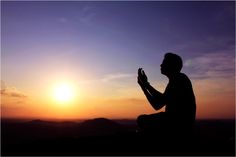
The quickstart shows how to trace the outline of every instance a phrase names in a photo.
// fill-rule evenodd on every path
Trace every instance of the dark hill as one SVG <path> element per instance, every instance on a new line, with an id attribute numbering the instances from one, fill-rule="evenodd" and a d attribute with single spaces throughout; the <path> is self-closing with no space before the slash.
<path id="1" fill-rule="evenodd" d="M 95 118 L 97 119 L 87 120 L 85 121 L 80 124 L 79 125 L 79 131 L 82 135 L 89 136 L 96 136 L 105 135 L 121 133 L 122 132 L 127 131 L 124 125 L 122 125 L 114 121 L 104 118 Z"/>
<path id="2" fill-rule="evenodd" d="M 38 126 L 47 125 L 51 126 L 51 125 L 55 124 L 55 122 L 45 121 L 38 119 L 34 120 L 24 123 L 30 125 L 34 125 Z"/>
<path id="3" fill-rule="evenodd" d="M 69 121 L 54 122 L 52 121 L 46 121 L 38 119 L 34 120 L 33 120 L 26 123 L 24 124 L 35 126 L 41 126 L 56 127 L 65 127 L 74 126 L 78 124 L 77 122 Z"/>

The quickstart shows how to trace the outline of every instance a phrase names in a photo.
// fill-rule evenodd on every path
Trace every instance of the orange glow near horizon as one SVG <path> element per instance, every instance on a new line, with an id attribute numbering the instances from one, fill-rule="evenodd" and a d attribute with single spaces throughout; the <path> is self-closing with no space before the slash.
<path id="1" fill-rule="evenodd" d="M 18 106 L 9 101 L 9 104 L 6 103 L 2 105 L 2 117 L 13 118 L 29 118 L 52 119 L 87 119 L 100 117 L 111 118 L 119 118 L 136 119 L 137 116 L 141 114 L 150 114 L 160 112 L 160 111 L 155 111 L 149 104 L 147 100 L 143 97 L 139 98 L 107 98 L 99 98 L 101 99 L 91 97 L 83 100 L 79 100 L 62 105 L 58 105 L 58 103 L 54 103 L 47 100 L 35 100 L 32 102 L 26 102 L 24 105 L 18 104 Z M 198 96 L 197 99 L 197 119 L 230 119 L 234 118 L 235 114 L 235 110 L 231 107 L 234 106 L 234 96 L 225 97 L 225 99 L 217 98 L 217 97 L 209 99 L 208 100 Z M 163 109 L 161 111 L 164 111 L 164 107 Z"/>
<path id="2" fill-rule="evenodd" d="M 159 111 L 155 111 L 147 101 L 144 94 L 138 86 L 134 76 L 134 79 L 127 78 L 128 85 L 124 86 L 125 82 L 122 82 L 119 77 L 112 80 L 106 79 L 87 80 L 85 81 L 73 78 L 66 77 L 62 75 L 59 80 L 57 77 L 45 78 L 45 84 L 35 83 L 28 87 L 28 91 L 18 87 L 6 87 L 6 93 L 1 95 L 1 116 L 4 118 L 28 118 L 51 119 L 87 119 L 100 117 L 111 118 L 123 118 L 134 119 L 141 114 L 151 114 L 164 111 L 165 107 Z M 226 79 L 212 80 L 208 79 L 204 80 L 192 80 L 194 90 L 197 104 L 197 119 L 231 119 L 235 117 L 235 101 L 234 94 L 233 79 L 225 78 Z M 168 82 L 167 78 L 165 81 L 149 81 L 155 88 L 163 92 Z M 226 82 L 223 84 L 220 82 Z"/>

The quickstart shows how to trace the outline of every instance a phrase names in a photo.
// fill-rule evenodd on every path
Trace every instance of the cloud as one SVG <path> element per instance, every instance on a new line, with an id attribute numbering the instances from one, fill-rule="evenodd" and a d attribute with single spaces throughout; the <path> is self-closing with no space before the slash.
<path id="1" fill-rule="evenodd" d="M 95 7 L 86 6 L 80 10 L 78 18 L 81 23 L 85 25 L 89 26 L 93 25 L 93 19 L 95 18 L 96 14 L 94 8 Z"/>
<path id="2" fill-rule="evenodd" d="M 188 42 L 181 45 L 181 43 L 177 48 L 178 52 L 182 52 L 185 57 L 184 68 L 186 71 L 190 73 L 191 78 L 196 79 L 206 79 L 210 78 L 211 79 L 224 78 L 233 77 L 235 72 L 235 41 L 234 36 L 228 35 L 221 35 L 217 36 L 208 36 L 202 40 L 192 41 L 191 40 Z"/>
<path id="3" fill-rule="evenodd" d="M 135 74 L 120 73 L 116 73 L 118 74 L 111 74 L 107 75 L 103 78 L 102 79 L 103 82 L 106 82 L 115 80 L 124 79 L 131 78 L 135 76 Z"/>
<path id="4" fill-rule="evenodd" d="M 235 62 L 234 57 L 235 59 L 234 53 L 229 53 L 223 52 L 221 53 L 214 53 L 204 54 L 195 58 L 186 60 L 186 61 L 184 64 L 186 70 L 190 72 L 190 76 L 195 79 L 199 79 L 216 78 L 226 78 L 233 77 L 235 73 Z"/>
<path id="5" fill-rule="evenodd" d="M 219 36 L 220 37 L 215 37 L 211 36 L 213 37 L 207 37 L 201 40 L 191 40 L 187 42 L 180 44 L 175 47 L 176 51 L 177 52 L 181 52 L 183 56 L 187 57 L 188 58 L 201 56 L 206 54 L 219 53 L 223 53 L 221 52 L 228 53 L 234 53 L 235 51 L 235 41 L 234 36 L 223 37 Z"/>
<path id="6" fill-rule="evenodd" d="M 6 96 L 18 98 L 25 98 L 28 96 L 14 87 L 10 86 L 9 86 L 3 81 L 1 79 L 1 88 L 0 92 L 2 96 Z"/>
<path id="7" fill-rule="evenodd" d="M 2 79 L 1 82 L 1 90 L 6 88 L 6 84 Z"/>

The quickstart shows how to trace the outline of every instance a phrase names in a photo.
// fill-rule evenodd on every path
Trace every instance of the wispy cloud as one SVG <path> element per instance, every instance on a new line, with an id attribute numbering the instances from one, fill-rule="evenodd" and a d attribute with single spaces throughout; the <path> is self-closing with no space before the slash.
<path id="1" fill-rule="evenodd" d="M 205 54 L 220 53 L 226 52 L 229 53 L 234 53 L 235 47 L 235 41 L 234 37 L 208 37 L 206 38 L 201 40 L 193 41 L 189 41 L 182 44 L 180 44 L 176 47 L 176 51 L 184 53 L 185 56 L 190 56 L 188 57 L 196 56 L 200 56 Z"/>
<path id="2" fill-rule="evenodd" d="M 79 11 L 79 15 L 78 18 L 81 23 L 85 25 L 90 26 L 93 24 L 93 19 L 95 18 L 96 14 L 95 9 L 94 11 L 94 7 L 86 6 Z"/>
<path id="3" fill-rule="evenodd" d="M 20 91 L 16 88 L 12 86 L 8 86 L 4 81 L 1 81 L 1 88 L 0 92 L 2 96 L 6 96 L 18 98 L 26 98 L 27 96 L 27 95 Z"/>
<path id="4" fill-rule="evenodd" d="M 135 74 L 122 73 L 118 73 L 116 74 L 111 74 L 107 75 L 103 78 L 102 79 L 103 82 L 106 82 L 115 80 L 124 79 L 131 78 L 135 76 Z"/>
<path id="5" fill-rule="evenodd" d="M 24 98 L 28 97 L 24 94 L 19 92 L 20 91 L 15 91 L 17 90 L 13 88 L 11 89 L 5 89 L 1 90 L 1 95 L 11 96 L 12 97 Z"/>
<path id="6" fill-rule="evenodd" d="M 227 53 L 221 52 L 223 53 L 214 53 L 204 54 L 198 57 L 196 57 L 192 59 L 188 59 L 184 64 L 184 65 L 188 71 L 189 71 L 192 78 L 198 79 L 217 78 L 224 78 L 233 77 L 235 72 L 235 57 L 233 53 Z"/>

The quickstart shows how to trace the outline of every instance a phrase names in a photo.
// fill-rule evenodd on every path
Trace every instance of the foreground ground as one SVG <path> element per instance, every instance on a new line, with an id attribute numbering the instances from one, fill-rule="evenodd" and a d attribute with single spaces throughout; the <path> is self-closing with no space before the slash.
<path id="1" fill-rule="evenodd" d="M 160 140 L 166 138 L 150 135 L 141 135 L 136 133 L 136 125 L 135 121 L 129 120 L 123 120 L 117 121 L 102 118 L 101 118 L 79 122 L 70 122 L 72 121 L 54 122 L 37 120 L 29 121 L 15 121 L 2 119 L 1 124 L 1 155 L 11 156 L 20 155 L 59 155 L 135 155 L 139 156 L 140 155 L 186 155 L 191 156 L 196 155 L 231 156 L 235 156 L 235 120 L 205 120 L 197 121 L 194 135 L 191 142 L 187 143 L 181 140 L 172 139 L 168 141 Z"/>

